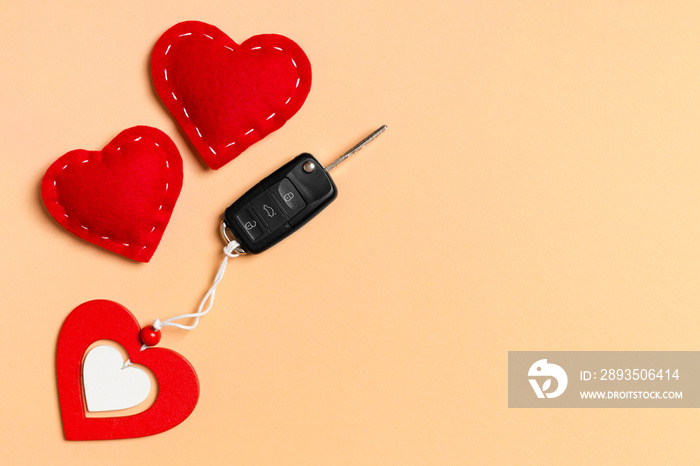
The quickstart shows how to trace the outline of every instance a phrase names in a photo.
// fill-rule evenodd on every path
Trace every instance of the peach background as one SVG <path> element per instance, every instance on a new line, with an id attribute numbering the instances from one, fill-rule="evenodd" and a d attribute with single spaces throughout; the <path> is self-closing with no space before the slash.
<path id="1" fill-rule="evenodd" d="M 660 2 L 444 1 L 256 2 L 251 1 L 1 2 L 0 15 L 2 284 L 0 426 L 3 464 L 391 464 L 700 462 L 697 410 L 511 410 L 507 409 L 507 350 L 696 350 L 700 323 L 700 185 L 700 53 L 700 6 L 694 1 Z M 125 441 L 65 442 L 55 393 L 55 342 L 64 317 L 81 302 L 97 298 L 114 299 L 129 308 L 142 323 L 194 310 L 222 259 L 217 225 L 224 208 L 260 178 L 303 150 L 329 162 L 369 131 L 386 122 L 390 130 L 334 173 L 341 194 L 336 202 L 303 230 L 263 255 L 233 260 L 219 289 L 215 307 L 194 332 L 166 329 L 162 344 L 186 356 L 200 375 L 201 398 L 191 417 L 175 429 L 153 437 Z M 152 45 L 169 26 L 191 18 L 213 23 L 239 42 L 258 33 L 281 33 L 297 41 L 310 57 L 315 77 L 306 106 L 282 128 L 215 173 L 203 168 L 152 91 L 147 66 Z M 38 195 L 41 176 L 53 160 L 73 148 L 100 149 L 122 129 L 139 124 L 155 126 L 171 136 L 183 155 L 185 180 L 172 220 L 151 263 L 142 265 L 89 245 L 63 231 L 46 213 Z"/>

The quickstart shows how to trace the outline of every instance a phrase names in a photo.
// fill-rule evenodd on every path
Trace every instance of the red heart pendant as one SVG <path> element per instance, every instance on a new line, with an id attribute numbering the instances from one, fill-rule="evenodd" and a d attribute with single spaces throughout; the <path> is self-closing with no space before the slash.
<path id="1" fill-rule="evenodd" d="M 154 47 L 151 59 L 151 71 L 156 92 L 205 162 L 213 169 L 219 168 L 237 156 L 248 147 L 279 128 L 299 110 L 307 97 L 311 84 L 311 66 L 303 50 L 293 41 L 283 36 L 271 34 L 253 36 L 239 45 L 213 25 L 195 21 L 188 21 L 177 24 L 164 33 Z"/>
<path id="2" fill-rule="evenodd" d="M 42 197 L 49 212 L 60 225 L 77 236 L 101 247 L 141 262 L 148 262 L 159 244 L 181 190 L 183 178 L 182 160 L 176 147 L 169 137 L 157 129 L 145 126 L 136 126 L 123 131 L 101 151 L 74 150 L 62 156 L 49 167 L 42 181 Z"/>
<path id="3" fill-rule="evenodd" d="M 72 311 L 63 324 L 58 340 L 56 360 L 58 391 L 65 438 L 69 440 L 90 440 L 132 438 L 153 435 L 171 429 L 186 419 L 195 408 L 199 395 L 199 383 L 194 369 L 184 357 L 172 350 L 160 348 L 149 348 L 142 350 L 139 338 L 139 325 L 133 315 L 124 307 L 114 302 L 105 300 L 94 300 L 82 304 Z M 119 417 L 85 417 L 85 405 L 81 384 L 81 370 L 83 358 L 89 346 L 99 340 L 110 340 L 122 345 L 127 352 L 132 363 L 145 366 L 157 377 L 158 391 L 156 400 L 148 409 L 135 415 Z"/>

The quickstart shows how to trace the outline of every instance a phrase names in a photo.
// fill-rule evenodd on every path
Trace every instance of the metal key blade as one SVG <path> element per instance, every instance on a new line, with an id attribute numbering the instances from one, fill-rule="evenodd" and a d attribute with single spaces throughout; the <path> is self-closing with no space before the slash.
<path id="1" fill-rule="evenodd" d="M 361 149 L 383 132 L 387 129 L 387 125 L 383 125 L 373 132 L 357 144 L 352 148 L 325 167 L 326 172 L 330 172 L 334 168 L 345 160 L 352 155 Z"/>

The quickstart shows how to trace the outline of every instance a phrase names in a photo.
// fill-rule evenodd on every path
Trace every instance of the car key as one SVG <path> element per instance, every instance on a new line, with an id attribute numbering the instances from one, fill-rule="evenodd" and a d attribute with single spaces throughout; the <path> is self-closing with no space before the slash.
<path id="1" fill-rule="evenodd" d="M 387 126 L 383 125 L 324 168 L 315 157 L 308 153 L 301 154 L 272 173 L 253 187 L 226 209 L 221 226 L 221 234 L 228 244 L 232 242 L 227 232 L 231 231 L 236 241 L 240 244 L 239 253 L 247 252 L 257 254 L 271 247 L 298 230 L 337 198 L 337 187 L 328 173 L 334 168 L 350 156 L 361 149 L 385 130 Z"/>

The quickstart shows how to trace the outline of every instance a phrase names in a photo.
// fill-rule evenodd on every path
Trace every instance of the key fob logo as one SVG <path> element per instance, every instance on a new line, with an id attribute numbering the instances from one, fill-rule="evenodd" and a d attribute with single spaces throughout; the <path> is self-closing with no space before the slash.
<path id="1" fill-rule="evenodd" d="M 284 201 L 289 202 L 294 198 L 294 194 L 291 192 L 285 193 L 283 197 Z"/>
<path id="2" fill-rule="evenodd" d="M 257 226 L 257 223 L 254 221 L 249 221 L 244 224 L 245 229 L 249 231 Z"/>
<path id="3" fill-rule="evenodd" d="M 548 363 L 546 359 L 542 359 L 535 362 L 528 371 L 529 381 L 538 398 L 555 398 L 559 396 L 566 390 L 568 383 L 568 378 L 566 373 L 563 368 L 558 365 L 552 363 Z M 556 380 L 556 389 L 550 392 L 546 391 L 551 388 L 552 383 L 552 379 Z M 537 379 L 543 379 L 541 387 Z"/>

